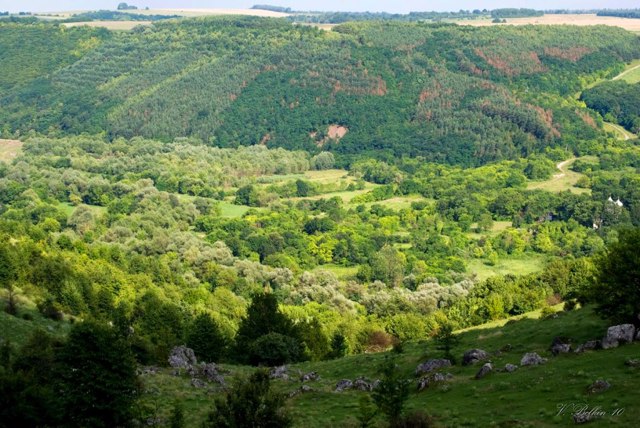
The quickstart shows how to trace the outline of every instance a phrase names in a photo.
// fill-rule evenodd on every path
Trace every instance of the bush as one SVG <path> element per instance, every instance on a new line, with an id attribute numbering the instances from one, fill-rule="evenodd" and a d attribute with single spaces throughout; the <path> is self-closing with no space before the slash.
<path id="1" fill-rule="evenodd" d="M 294 338 L 277 333 L 270 333 L 254 341 L 249 350 L 251 364 L 256 365 L 278 366 L 284 364 L 292 362 L 301 361 L 304 356 L 304 349 L 300 342 Z"/>
<path id="2" fill-rule="evenodd" d="M 216 399 L 214 409 L 209 415 L 203 426 L 211 428 L 286 428 L 292 425 L 291 418 L 284 409 L 285 396 L 272 392 L 269 375 L 266 371 L 258 370 L 247 379 L 238 379 L 233 386 L 222 399 Z"/>

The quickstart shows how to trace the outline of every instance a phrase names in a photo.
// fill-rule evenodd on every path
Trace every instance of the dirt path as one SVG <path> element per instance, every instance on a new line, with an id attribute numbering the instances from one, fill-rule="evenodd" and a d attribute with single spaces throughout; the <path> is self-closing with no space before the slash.
<path id="1" fill-rule="evenodd" d="M 640 64 L 637 65 L 624 71 L 610 80 L 614 81 L 617 80 L 621 78 L 627 74 L 639 68 L 640 68 Z"/>
<path id="2" fill-rule="evenodd" d="M 573 163 L 576 159 L 575 157 L 561 162 L 556 165 L 556 168 L 561 172 L 558 174 L 553 175 L 554 179 L 560 179 L 566 176 L 566 172 L 565 167 Z"/>

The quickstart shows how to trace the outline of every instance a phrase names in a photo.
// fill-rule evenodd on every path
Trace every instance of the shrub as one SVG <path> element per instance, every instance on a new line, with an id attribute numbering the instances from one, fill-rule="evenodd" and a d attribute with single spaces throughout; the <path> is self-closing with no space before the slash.
<path id="1" fill-rule="evenodd" d="M 270 366 L 276 366 L 292 362 L 301 361 L 304 356 L 304 349 L 300 342 L 294 338 L 277 333 L 269 333 L 253 342 L 249 350 L 251 364 L 258 365 L 262 364 Z"/>

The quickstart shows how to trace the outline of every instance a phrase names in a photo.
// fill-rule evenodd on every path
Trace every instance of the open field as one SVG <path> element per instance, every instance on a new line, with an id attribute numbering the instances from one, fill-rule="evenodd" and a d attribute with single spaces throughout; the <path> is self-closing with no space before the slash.
<path id="1" fill-rule="evenodd" d="M 15 158 L 21 151 L 23 144 L 21 141 L 15 140 L 8 140 L 0 139 L 0 162 L 9 162 Z"/>
<path id="2" fill-rule="evenodd" d="M 571 165 L 578 158 L 573 158 L 557 164 L 557 167 L 560 172 L 556 174 L 551 178 L 549 180 L 537 182 L 530 182 L 527 187 L 529 190 L 544 190 L 552 192 L 561 192 L 569 190 L 574 193 L 590 193 L 589 189 L 574 187 L 582 175 L 569 169 Z"/>
<path id="3" fill-rule="evenodd" d="M 620 79 L 632 84 L 640 82 L 640 60 L 635 60 L 621 73 L 611 80 L 618 80 Z"/>
<path id="4" fill-rule="evenodd" d="M 518 258 L 502 258 L 497 261 L 495 265 L 491 266 L 485 264 L 483 259 L 472 259 L 468 261 L 467 269 L 467 273 L 471 274 L 475 274 L 478 280 L 482 281 L 493 276 L 512 274 L 515 275 L 524 275 L 541 271 L 544 268 L 545 256 L 539 255 L 526 254 Z"/>
<path id="5" fill-rule="evenodd" d="M 633 19 L 613 17 L 601 17 L 594 14 L 546 14 L 541 17 L 516 18 L 508 19 L 506 24 L 493 24 L 490 19 L 482 20 L 471 20 L 457 21 L 458 25 L 480 26 L 503 25 L 575 25 L 580 26 L 603 25 L 615 26 L 623 28 L 629 31 L 640 32 L 640 19 Z"/>
<path id="6" fill-rule="evenodd" d="M 67 23 L 61 24 L 67 27 L 76 27 L 80 26 L 99 27 L 106 28 L 110 30 L 116 30 L 127 31 L 141 25 L 149 25 L 153 22 L 149 21 L 89 21 L 85 22 L 79 22 Z"/>

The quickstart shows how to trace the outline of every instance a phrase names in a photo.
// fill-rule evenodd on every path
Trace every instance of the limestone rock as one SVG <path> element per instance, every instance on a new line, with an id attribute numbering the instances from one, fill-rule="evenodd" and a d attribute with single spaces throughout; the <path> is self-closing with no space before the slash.
<path id="1" fill-rule="evenodd" d="M 595 414 L 588 412 L 582 412 L 580 413 L 576 413 L 572 415 L 575 424 L 582 424 L 590 422 L 598 418 Z"/>
<path id="2" fill-rule="evenodd" d="M 608 328 L 606 336 L 602 339 L 602 348 L 605 349 L 616 348 L 619 344 L 624 343 L 630 343 L 634 340 L 635 332 L 635 327 L 631 324 L 621 324 L 623 325 L 612 326 Z"/>
<path id="3" fill-rule="evenodd" d="M 376 382 L 372 382 L 363 377 L 358 377 L 353 383 L 353 384 L 352 388 L 361 391 L 372 391 L 374 388 L 374 383 Z"/>
<path id="4" fill-rule="evenodd" d="M 574 351 L 576 353 L 581 353 L 585 351 L 592 350 L 601 349 L 602 347 L 602 342 L 599 340 L 591 340 L 593 341 L 588 341 L 583 344 L 579 345 Z"/>
<path id="5" fill-rule="evenodd" d="M 289 379 L 288 368 L 286 365 L 281 366 L 275 367 L 270 370 L 270 378 L 273 379 L 278 379 L 287 380 Z"/>
<path id="6" fill-rule="evenodd" d="M 301 380 L 302 382 L 315 381 L 320 379 L 320 377 L 317 372 L 312 372 L 302 375 Z"/>
<path id="7" fill-rule="evenodd" d="M 344 390 L 351 389 L 353 386 L 353 382 L 348 379 L 344 379 L 339 381 L 336 385 L 335 392 L 343 392 Z"/>
<path id="8" fill-rule="evenodd" d="M 290 393 L 289 393 L 288 397 L 291 398 L 303 393 L 309 392 L 313 391 L 313 389 L 307 385 L 303 385 L 298 388 Z"/>
<path id="9" fill-rule="evenodd" d="M 570 341 L 568 338 L 562 337 L 555 337 L 552 343 L 550 348 L 552 355 L 556 356 L 562 353 L 566 353 L 570 352 L 571 348 Z"/>
<path id="10" fill-rule="evenodd" d="M 187 369 L 198 363 L 194 353 L 192 349 L 185 346 L 179 346 L 172 349 L 168 359 L 169 365 L 174 368 L 183 368 Z"/>
<path id="11" fill-rule="evenodd" d="M 587 388 L 587 392 L 590 394 L 596 394 L 601 393 L 607 390 L 611 387 L 610 383 L 604 380 L 597 380 Z"/>
<path id="12" fill-rule="evenodd" d="M 493 371 L 493 367 L 491 363 L 485 363 L 480 369 L 475 376 L 475 379 L 479 379 L 483 378 L 487 375 Z"/>
<path id="13" fill-rule="evenodd" d="M 202 388 L 206 387 L 207 383 L 202 380 L 197 378 L 192 378 L 191 381 L 191 385 L 196 388 Z"/>
<path id="14" fill-rule="evenodd" d="M 625 361 L 625 365 L 630 367 L 634 367 L 635 368 L 640 367 L 640 359 L 629 359 Z"/>
<path id="15" fill-rule="evenodd" d="M 483 350 L 479 349 L 473 349 L 464 353 L 462 363 L 464 365 L 470 365 L 485 360 L 489 358 L 489 354 Z"/>
<path id="16" fill-rule="evenodd" d="M 522 357 L 520 366 L 524 366 L 537 365 L 545 363 L 547 359 L 541 357 L 536 353 L 527 353 Z"/>
<path id="17" fill-rule="evenodd" d="M 417 377 L 418 376 L 443 368 L 451 366 L 451 361 L 447 359 L 431 359 L 421 364 L 417 367 L 415 372 Z"/>
<path id="18" fill-rule="evenodd" d="M 417 386 L 418 391 L 421 391 L 425 389 L 434 384 L 440 383 L 444 382 L 453 378 L 453 375 L 449 373 L 445 374 L 439 373 L 428 374 L 428 375 L 424 376 L 418 381 Z"/>
<path id="19" fill-rule="evenodd" d="M 511 373 L 517 370 L 519 366 L 511 364 L 506 364 L 504 368 L 504 371 L 510 373 Z"/>

